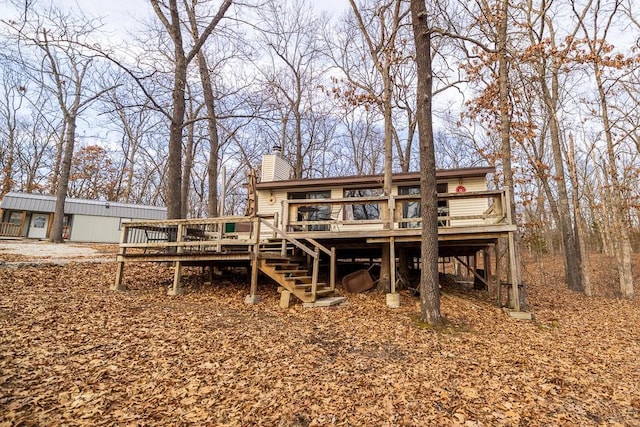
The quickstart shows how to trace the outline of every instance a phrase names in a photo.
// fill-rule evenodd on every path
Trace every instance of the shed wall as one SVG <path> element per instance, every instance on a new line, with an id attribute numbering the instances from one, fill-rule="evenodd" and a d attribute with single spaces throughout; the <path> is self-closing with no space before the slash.
<path id="1" fill-rule="evenodd" d="M 70 241 L 79 242 L 93 242 L 118 243 L 120 239 L 120 218 L 82 215 L 74 215 L 71 231 Z"/>

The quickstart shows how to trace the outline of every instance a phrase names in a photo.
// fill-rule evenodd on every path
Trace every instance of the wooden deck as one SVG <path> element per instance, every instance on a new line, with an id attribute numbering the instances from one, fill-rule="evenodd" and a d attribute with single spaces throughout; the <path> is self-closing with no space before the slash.
<path id="1" fill-rule="evenodd" d="M 112 289 L 121 290 L 125 264 L 133 262 L 173 262 L 175 270 L 173 287 L 169 294 L 180 294 L 181 267 L 188 265 L 200 265 L 208 268 L 243 265 L 251 270 L 250 300 L 256 301 L 257 278 L 260 271 L 272 278 L 281 286 L 305 302 L 314 302 L 318 296 L 331 294 L 335 288 L 335 266 L 338 259 L 378 258 L 383 245 L 390 245 L 394 260 L 396 249 L 406 249 L 419 257 L 421 234 L 418 218 L 403 218 L 403 204 L 418 202 L 418 196 L 357 198 L 356 203 L 377 204 L 382 214 L 380 219 L 356 220 L 338 216 L 306 221 L 304 213 L 321 206 L 325 212 L 340 212 L 355 199 L 290 200 L 283 204 L 283 216 L 235 216 L 214 218 L 135 222 L 123 223 L 116 278 Z M 501 191 L 484 191 L 480 192 L 442 195 L 443 198 L 487 198 L 492 200 L 488 209 L 475 215 L 453 216 L 446 212 L 439 216 L 439 256 L 444 257 L 472 255 L 503 238 L 510 239 L 517 228 L 511 221 L 507 195 Z M 321 260 L 330 266 L 325 275 L 330 278 L 326 284 L 318 281 Z M 303 258 L 308 259 L 308 263 L 298 261 Z M 394 269 L 391 282 L 395 283 Z"/>

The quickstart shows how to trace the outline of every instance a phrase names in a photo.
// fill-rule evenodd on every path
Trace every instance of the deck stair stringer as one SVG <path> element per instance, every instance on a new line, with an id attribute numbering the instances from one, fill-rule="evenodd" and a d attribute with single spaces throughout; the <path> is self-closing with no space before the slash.
<path id="1" fill-rule="evenodd" d="M 293 257 L 279 255 L 268 253 L 261 253 L 258 262 L 258 266 L 259 270 L 272 279 L 280 286 L 293 294 L 304 303 L 314 303 L 318 297 L 332 295 L 335 291 L 326 283 L 317 282 L 315 288 L 315 294 L 313 291 L 313 276 L 308 269 L 303 266 L 301 262 Z"/>
<path id="2" fill-rule="evenodd" d="M 335 248 L 328 249 L 314 239 L 307 237 L 299 240 L 261 218 L 258 224 L 258 237 L 260 233 L 260 227 L 264 227 L 270 230 L 273 234 L 272 238 L 256 243 L 255 271 L 252 275 L 252 292 L 255 293 L 256 274 L 258 270 L 270 277 L 282 287 L 298 298 L 304 303 L 315 303 L 318 297 L 333 295 L 335 288 L 335 277 L 336 255 Z M 329 284 L 318 282 L 321 254 L 328 256 L 330 265 L 329 278 Z"/>

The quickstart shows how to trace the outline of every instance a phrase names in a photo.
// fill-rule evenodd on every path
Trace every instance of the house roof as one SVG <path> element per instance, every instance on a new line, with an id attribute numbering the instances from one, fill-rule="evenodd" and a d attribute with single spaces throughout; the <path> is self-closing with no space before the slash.
<path id="1" fill-rule="evenodd" d="M 136 219 L 166 219 L 166 208 L 143 205 L 128 204 L 113 202 L 67 198 L 65 202 L 65 214 L 71 214 L 127 218 Z M 26 193 L 8 192 L 0 202 L 0 208 L 6 210 L 14 210 L 53 213 L 55 206 L 56 197 L 37 194 Z"/>
<path id="2" fill-rule="evenodd" d="M 284 189 L 304 187 L 352 187 L 381 186 L 385 177 L 381 175 L 369 175 L 304 179 L 261 182 L 256 184 L 256 189 Z M 483 177 L 490 173 L 495 173 L 495 167 L 471 167 L 473 168 L 441 169 L 436 171 L 436 176 L 438 180 L 462 178 Z M 396 184 L 418 183 L 420 179 L 420 172 L 411 172 L 407 173 L 399 173 L 393 174 L 393 183 Z"/>

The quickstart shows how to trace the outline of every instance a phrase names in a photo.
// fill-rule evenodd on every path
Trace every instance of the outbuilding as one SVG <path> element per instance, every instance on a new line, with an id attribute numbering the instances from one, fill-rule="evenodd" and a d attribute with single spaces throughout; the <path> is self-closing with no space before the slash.
<path id="1" fill-rule="evenodd" d="M 65 211 L 63 234 L 64 239 L 75 242 L 87 242 L 116 243 L 120 241 L 120 235 L 123 222 L 133 220 L 161 220 L 166 219 L 166 208 L 153 206 L 128 204 L 106 201 L 66 198 L 64 213 Z M 19 237 L 39 239 L 49 239 L 55 205 L 55 197 L 37 194 L 11 192 L 6 194 L 0 203 L 0 237 Z"/>

